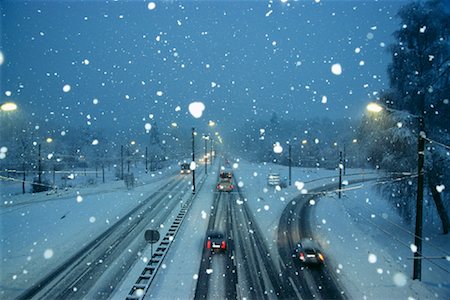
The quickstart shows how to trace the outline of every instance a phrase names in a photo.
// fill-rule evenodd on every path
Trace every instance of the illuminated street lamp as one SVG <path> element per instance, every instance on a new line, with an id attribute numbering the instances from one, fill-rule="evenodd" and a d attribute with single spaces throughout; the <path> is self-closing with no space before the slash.
<path id="1" fill-rule="evenodd" d="M 13 102 L 6 102 L 2 104 L 1 105 L 0 107 L 1 111 L 7 111 L 5 112 L 13 111 L 17 110 L 17 105 Z"/>
<path id="2" fill-rule="evenodd" d="M 367 108 L 367 110 L 371 112 L 378 113 L 382 111 L 383 110 L 383 106 L 379 105 L 378 103 L 372 102 L 368 104 L 366 108 Z"/>
<path id="3" fill-rule="evenodd" d="M 413 279 L 421 279 L 422 238 L 423 224 L 423 194 L 424 174 L 423 170 L 424 164 L 425 146 L 425 139 L 423 109 L 420 115 L 409 114 L 410 116 L 418 118 L 419 123 L 418 134 L 418 175 L 417 188 L 416 211 L 415 234 L 415 245 L 418 249 L 414 252 Z M 391 109 L 376 103 L 369 103 L 367 106 L 367 110 L 372 112 L 379 113 L 384 109 L 395 112 L 405 112 L 399 110 Z M 423 94 L 420 94 L 420 101 L 423 105 L 424 101 Z"/>

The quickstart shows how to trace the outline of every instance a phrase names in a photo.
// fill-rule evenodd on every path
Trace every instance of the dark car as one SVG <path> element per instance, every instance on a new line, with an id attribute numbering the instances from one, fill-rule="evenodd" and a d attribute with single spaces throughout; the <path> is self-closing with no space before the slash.
<path id="1" fill-rule="evenodd" d="M 319 244 L 315 241 L 311 239 L 301 239 L 294 250 L 292 257 L 298 262 L 305 265 L 312 265 L 323 264 L 324 260 L 324 256 L 321 252 Z"/>
<path id="2" fill-rule="evenodd" d="M 233 191 L 234 187 L 231 181 L 229 180 L 221 180 L 217 185 L 217 190 L 220 191 L 229 192 Z"/>
<path id="3" fill-rule="evenodd" d="M 212 252 L 226 252 L 228 247 L 227 242 L 226 235 L 221 232 L 213 231 L 208 233 L 206 241 L 206 248 L 210 250 Z"/>
<path id="4" fill-rule="evenodd" d="M 188 163 L 182 163 L 180 166 L 180 174 L 189 174 L 191 173 L 190 164 Z"/>

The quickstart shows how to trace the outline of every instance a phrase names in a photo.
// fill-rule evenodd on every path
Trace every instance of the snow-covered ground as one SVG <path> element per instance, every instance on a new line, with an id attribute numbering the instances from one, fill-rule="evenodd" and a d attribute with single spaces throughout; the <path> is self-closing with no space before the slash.
<path id="1" fill-rule="evenodd" d="M 112 225 L 134 207 L 150 193 L 167 182 L 168 177 L 172 174 L 178 173 L 178 167 L 171 166 L 166 169 L 147 174 L 143 171 L 137 179 L 137 186 L 133 189 L 128 190 L 125 186 L 123 181 L 113 181 L 92 186 L 79 186 L 66 190 L 61 190 L 55 193 L 22 194 L 7 196 L 3 195 L 0 214 L 1 249 L 1 260 L 0 264 L 1 274 L 0 298 L 15 296 L 41 276 L 62 262 L 72 253 Z"/>
<path id="2" fill-rule="evenodd" d="M 433 258 L 428 260 L 423 260 L 422 267 L 422 282 L 411 279 L 413 273 L 414 225 L 404 223 L 392 207 L 382 200 L 370 184 L 361 185 L 360 189 L 345 192 L 343 197 L 339 199 L 335 196 L 322 198 L 316 208 L 316 222 L 318 230 L 318 235 L 335 271 L 340 275 L 349 293 L 356 298 L 373 299 L 450 299 L 450 262 L 443 258 L 450 255 L 450 237 L 437 231 L 436 227 L 429 229 L 425 223 L 423 246 L 424 256 Z"/>
<path id="3" fill-rule="evenodd" d="M 427 262 L 423 264 L 422 282 L 411 280 L 412 256 L 411 246 L 413 227 L 402 223 L 391 207 L 387 206 L 374 190 L 373 182 L 361 185 L 358 189 L 346 191 L 340 200 L 333 194 L 317 199 L 315 206 L 317 235 L 324 249 L 329 264 L 341 279 L 350 298 L 355 299 L 372 299 L 403 298 L 420 299 L 431 298 L 450 299 L 450 261 L 436 261 L 443 269 Z M 150 180 L 146 184 L 129 191 L 123 187 L 123 182 L 116 182 L 117 186 L 107 187 L 101 184 L 93 187 L 76 189 L 67 195 L 27 195 L 9 196 L 6 201 L 14 206 L 2 205 L 0 214 L 1 232 L 1 278 L 0 297 L 5 298 L 23 288 L 23 284 L 38 276 L 43 269 L 58 265 L 63 258 L 65 249 L 76 247 L 106 228 L 113 222 L 128 211 L 145 195 L 162 185 L 175 169 L 171 168 L 159 174 L 147 175 Z M 337 170 L 292 168 L 292 186 L 281 189 L 266 186 L 267 173 L 278 172 L 283 176 L 288 176 L 288 167 L 270 164 L 256 164 L 237 159 L 233 165 L 238 183 L 242 190 L 259 226 L 266 235 L 266 241 L 273 256 L 277 254 L 276 239 L 276 230 L 282 211 L 297 194 L 306 193 L 314 188 L 337 181 Z M 213 169 L 197 196 L 149 291 L 149 295 L 156 299 L 184 299 L 193 297 L 208 218 L 212 200 L 217 167 Z M 447 254 L 450 248 L 450 238 L 425 226 L 424 250 L 426 255 L 433 256 Z M 114 295 L 113 299 L 122 299 L 145 265 L 145 258 L 137 261 Z M 369 170 L 347 170 L 347 174 L 360 174 L 343 178 L 375 178 L 382 175 Z M 149 248 L 142 253 L 142 258 L 150 257 Z"/>

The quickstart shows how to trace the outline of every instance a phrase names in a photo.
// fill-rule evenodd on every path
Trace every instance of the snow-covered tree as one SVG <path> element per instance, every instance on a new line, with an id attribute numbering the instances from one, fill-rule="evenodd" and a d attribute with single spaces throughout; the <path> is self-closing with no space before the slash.
<path id="1" fill-rule="evenodd" d="M 375 164 L 393 171 L 413 170 L 416 165 L 417 158 L 418 116 L 423 116 L 427 138 L 446 144 L 450 139 L 450 112 L 448 96 L 450 89 L 449 81 L 450 71 L 450 16 L 445 10 L 443 1 L 434 0 L 426 2 L 420 1 L 407 4 L 399 10 L 400 28 L 393 34 L 397 41 L 388 49 L 392 55 L 392 62 L 388 69 L 388 73 L 390 81 L 390 89 L 381 94 L 380 100 L 389 108 L 407 113 L 394 113 L 387 117 L 378 117 L 387 123 L 379 122 L 380 127 L 373 127 L 370 135 L 373 139 L 370 156 Z M 450 182 L 449 169 L 444 167 L 450 158 L 448 151 L 437 150 L 438 145 L 427 146 L 425 167 L 426 171 L 425 176 L 443 224 L 443 229 L 446 234 L 449 228 L 448 215 L 443 209 L 449 206 L 450 197 L 434 191 L 435 187 Z M 398 199 L 413 199 L 415 189 L 403 189 L 402 197 L 392 197 L 397 206 L 400 205 Z M 373 126 L 366 123 L 363 127 Z M 364 132 L 370 132 L 365 127 Z M 400 188 L 399 183 L 393 183 Z M 444 195 L 444 202 L 440 197 Z M 410 210 L 406 215 L 411 215 Z"/>

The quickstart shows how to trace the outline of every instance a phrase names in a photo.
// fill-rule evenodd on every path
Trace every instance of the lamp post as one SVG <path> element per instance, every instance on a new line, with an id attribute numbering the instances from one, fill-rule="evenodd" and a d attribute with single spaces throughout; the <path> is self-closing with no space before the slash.
<path id="1" fill-rule="evenodd" d="M 205 135 L 203 136 L 205 143 L 205 154 L 204 158 L 205 168 L 205 176 L 207 173 L 207 166 L 208 162 L 207 151 L 207 142 L 209 138 L 209 136 Z"/>
<path id="2" fill-rule="evenodd" d="M 413 272 L 413 279 L 421 280 L 422 244 L 423 218 L 423 199 L 424 169 L 423 171 L 425 152 L 425 140 L 423 108 L 420 115 L 409 114 L 412 116 L 418 118 L 419 127 L 418 138 L 418 174 L 417 187 L 416 210 L 416 214 L 414 242 L 417 249 L 414 253 Z M 397 110 L 388 108 L 375 103 L 371 103 L 367 106 L 367 110 L 378 113 L 385 109 L 391 111 L 397 111 Z M 423 93 L 419 93 L 421 107 L 424 108 L 424 97 Z"/>
<path id="3" fill-rule="evenodd" d="M 289 142 L 288 148 L 289 162 L 288 160 L 289 166 L 289 186 L 291 186 L 291 185 L 292 179 L 291 181 L 292 175 L 292 159 L 291 152 L 292 148 L 290 143 Z"/>
<path id="4" fill-rule="evenodd" d="M 196 128 L 192 127 L 192 161 L 191 166 L 193 163 L 192 178 L 192 192 L 194 195 L 196 191 L 195 180 L 195 129 Z"/>

